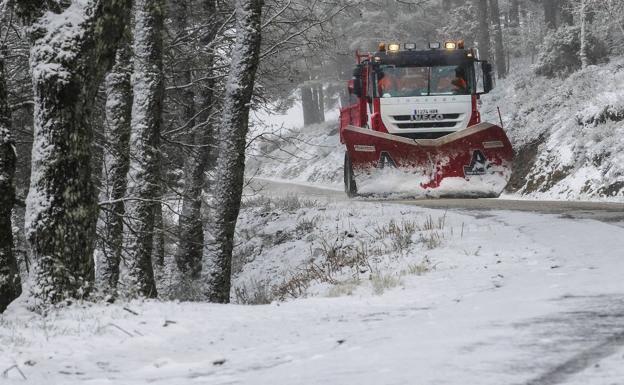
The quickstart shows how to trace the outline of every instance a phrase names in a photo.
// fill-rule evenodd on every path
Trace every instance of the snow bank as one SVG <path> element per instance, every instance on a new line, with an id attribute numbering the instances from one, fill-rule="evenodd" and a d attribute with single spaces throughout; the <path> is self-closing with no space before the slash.
<path id="1" fill-rule="evenodd" d="M 624 135 L 624 58 L 620 57 L 605 65 L 591 66 L 586 69 L 572 74 L 566 79 L 549 79 L 533 75 L 530 65 L 524 62 L 512 69 L 509 79 L 501 82 L 493 93 L 484 98 L 486 120 L 498 121 L 496 106 L 500 106 L 507 131 L 518 154 L 515 167 L 516 173 L 509 189 L 525 196 L 538 199 L 586 199 L 624 201 L 624 143 L 621 139 Z"/>
<path id="2" fill-rule="evenodd" d="M 344 152 L 339 140 L 338 121 L 332 120 L 325 123 L 306 127 L 272 126 L 254 144 L 253 150 L 247 164 L 247 176 L 261 176 L 265 178 L 278 178 L 303 183 L 309 183 L 336 187 L 341 186 L 343 178 L 343 170 Z M 279 122 L 283 117 L 277 116 L 267 118 Z M 292 117 L 292 110 L 287 114 Z"/>

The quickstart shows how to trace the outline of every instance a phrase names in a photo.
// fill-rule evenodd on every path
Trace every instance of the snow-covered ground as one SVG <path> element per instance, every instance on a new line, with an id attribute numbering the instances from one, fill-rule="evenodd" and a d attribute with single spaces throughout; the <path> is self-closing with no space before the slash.
<path id="1" fill-rule="evenodd" d="M 334 384 L 620 384 L 624 378 L 624 228 L 607 223 L 585 220 L 572 220 L 550 215 L 503 212 L 446 212 L 382 202 L 353 202 L 337 200 L 257 197 L 245 203 L 236 255 L 250 262 L 237 268 L 234 298 L 260 302 L 281 296 L 287 300 L 258 306 L 222 305 L 148 301 L 103 305 L 86 304 L 49 312 L 46 318 L 26 311 L 21 303 L 14 303 L 0 319 L 0 382 L 10 384 Z M 301 298 L 292 299 L 290 293 L 300 293 Z"/>
<path id="2" fill-rule="evenodd" d="M 508 79 L 499 83 L 496 89 L 484 99 L 484 115 L 487 120 L 498 122 L 496 106 L 500 106 L 506 129 L 515 148 L 520 154 L 516 166 L 520 171 L 515 187 L 520 194 L 537 199 L 586 199 L 624 201 L 624 143 L 621 139 L 624 135 L 624 57 L 614 57 L 609 64 L 592 66 L 572 74 L 566 79 L 550 79 L 533 75 L 530 63 L 520 63 L 513 68 Z"/>
<path id="3" fill-rule="evenodd" d="M 263 138 L 258 140 L 247 162 L 247 175 L 281 179 L 299 182 L 338 187 L 342 185 L 344 153 L 339 137 L 338 124 L 336 120 L 330 120 L 325 123 L 303 127 L 294 120 L 283 120 L 279 117 L 272 117 L 271 121 L 277 120 L 279 125 L 273 124 Z M 295 105 L 284 118 L 301 112 L 300 106 Z"/>
<path id="4" fill-rule="evenodd" d="M 595 200 L 624 201 L 624 143 L 620 138 L 624 137 L 624 58 L 619 57 L 604 65 L 593 66 L 573 74 L 567 79 L 549 79 L 534 75 L 528 62 L 516 62 L 508 79 L 500 82 L 492 93 L 484 97 L 482 109 L 484 120 L 499 123 L 499 118 L 496 107 L 500 107 L 505 127 L 518 155 L 514 168 L 516 173 L 509 188 L 513 198 Z M 295 105 L 284 118 L 269 118 L 278 121 L 284 129 L 273 131 L 282 135 L 269 135 L 260 141 L 249 165 L 249 174 L 336 187 L 342 183 L 343 146 L 339 143 L 338 122 L 330 119 L 326 123 L 303 128 L 300 121 L 293 118 L 299 113 L 299 107 Z"/>

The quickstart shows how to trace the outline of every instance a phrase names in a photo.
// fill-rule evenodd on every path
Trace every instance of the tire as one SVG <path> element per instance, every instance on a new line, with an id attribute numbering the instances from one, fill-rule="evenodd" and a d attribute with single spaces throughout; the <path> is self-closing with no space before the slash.
<path id="1" fill-rule="evenodd" d="M 344 187 L 346 195 L 350 198 L 358 197 L 357 186 L 354 178 L 352 165 L 349 156 L 345 151 L 344 166 Z"/>

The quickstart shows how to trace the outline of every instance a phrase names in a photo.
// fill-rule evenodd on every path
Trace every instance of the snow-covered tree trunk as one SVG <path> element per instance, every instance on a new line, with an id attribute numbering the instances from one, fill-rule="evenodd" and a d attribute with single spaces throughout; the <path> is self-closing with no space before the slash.
<path id="1" fill-rule="evenodd" d="M 204 242 L 203 225 L 201 215 L 201 197 L 204 181 L 204 172 L 206 172 L 208 147 L 204 143 L 204 131 L 211 122 L 198 122 L 196 117 L 197 111 L 194 90 L 188 86 L 179 97 L 183 105 L 183 112 L 181 118 L 182 123 L 192 128 L 188 136 L 188 143 L 195 146 L 184 160 L 184 184 L 182 202 L 182 209 L 178 222 L 178 243 L 175 255 L 176 264 L 184 279 L 194 280 L 200 278 L 201 267 Z M 179 2 L 177 12 L 177 22 L 178 34 L 185 35 L 189 16 L 189 6 L 184 2 Z M 187 57 L 180 60 L 180 84 L 190 84 L 193 80 L 191 69 L 191 58 Z M 208 94 L 203 96 L 208 98 L 204 107 L 207 111 L 211 111 L 213 80 L 206 85 Z M 209 0 L 204 3 L 207 16 L 215 13 L 215 0 Z M 211 28 L 202 41 L 205 44 L 211 44 L 214 38 L 214 28 Z M 209 69 L 213 66 L 212 55 L 204 65 Z M 208 118 L 209 112 L 198 116 Z"/>
<path id="2" fill-rule="evenodd" d="M 500 15 L 499 4 L 498 0 L 490 0 L 491 19 L 494 27 L 495 39 L 495 61 L 497 72 L 499 78 L 505 78 L 507 73 L 507 68 L 505 56 L 503 39 L 502 30 L 500 19 Z"/>
<path id="3" fill-rule="evenodd" d="M 35 113 L 31 184 L 27 201 L 26 229 L 35 266 L 33 281 L 33 293 L 43 304 L 56 303 L 66 299 L 84 297 L 91 290 L 94 277 L 93 251 L 95 227 L 98 214 L 96 196 L 92 181 L 91 159 L 92 129 L 90 121 L 94 98 L 105 73 L 112 65 L 117 44 L 129 16 L 130 0 L 86 0 L 73 2 L 68 7 L 66 2 L 21 1 L 17 3 L 19 14 L 32 24 L 30 58 L 34 91 Z M 45 10 L 48 5 L 55 7 L 54 12 Z"/>
<path id="4" fill-rule="evenodd" d="M 7 88 L 4 64 L 5 50 L 0 46 L 0 314 L 4 311 L 9 304 L 21 294 L 21 282 L 13 249 L 13 241 L 11 216 L 15 200 L 15 189 L 14 182 L 16 163 L 16 156 L 11 131 L 11 118 L 7 95 Z"/>
<path id="5" fill-rule="evenodd" d="M 155 204 L 160 204 L 159 196 L 160 192 L 160 156 L 159 152 L 164 88 L 162 54 L 163 12 L 165 3 L 161 0 L 136 0 L 134 8 L 135 22 L 133 34 L 134 38 L 133 104 L 132 109 L 130 151 L 130 169 L 128 175 L 127 200 L 126 205 L 128 228 L 128 260 L 129 288 L 130 294 L 148 297 L 157 297 L 152 261 L 153 243 L 154 238 Z"/>
<path id="6" fill-rule="evenodd" d="M 106 108 L 105 138 L 107 146 L 105 150 L 103 170 L 104 185 L 100 199 L 104 202 L 100 216 L 103 227 L 100 237 L 102 241 L 101 249 L 102 253 L 98 266 L 98 277 L 100 285 L 104 292 L 112 295 L 116 292 L 123 244 L 123 230 L 125 210 L 124 197 L 126 193 L 127 175 L 129 168 L 129 148 L 132 99 L 131 72 L 131 39 L 130 28 L 127 29 L 117 51 L 115 64 L 106 78 L 106 91 L 107 95 Z"/>
<path id="7" fill-rule="evenodd" d="M 580 56 L 582 68 L 586 68 L 589 64 L 588 50 L 587 37 L 587 31 L 588 27 L 587 25 L 588 13 L 588 9 L 587 0 L 581 0 L 580 9 L 581 26 L 580 37 Z"/>
<path id="8" fill-rule="evenodd" d="M 488 16 L 488 0 L 475 0 L 478 11 L 479 18 L 478 23 L 478 33 L 477 40 L 480 57 L 483 60 L 491 60 L 490 51 L 490 38 Z"/>
<path id="9" fill-rule="evenodd" d="M 226 91 L 219 135 L 219 153 L 217 161 L 215 199 L 215 213 L 213 234 L 214 238 L 213 252 L 205 270 L 209 273 L 207 292 L 208 299 L 213 302 L 228 303 L 230 298 L 231 274 L 231 264 L 234 235 L 242 194 L 244 177 L 246 138 L 248 131 L 250 104 L 258 66 L 261 40 L 261 18 L 264 0 L 236 0 L 237 33 L 235 45 L 233 49 L 231 66 L 226 85 Z"/>

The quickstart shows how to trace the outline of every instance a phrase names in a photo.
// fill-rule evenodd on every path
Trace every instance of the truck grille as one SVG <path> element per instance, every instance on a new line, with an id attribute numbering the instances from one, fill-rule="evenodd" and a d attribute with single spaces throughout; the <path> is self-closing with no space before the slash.
<path id="1" fill-rule="evenodd" d="M 435 132 L 413 133 L 407 133 L 393 134 L 395 135 L 406 138 L 413 139 L 437 139 L 450 134 L 454 132 L 452 131 L 450 132 Z"/>
<path id="2" fill-rule="evenodd" d="M 410 123 L 397 123 L 396 126 L 400 129 L 408 129 L 429 128 L 454 128 L 457 124 L 457 122 L 450 121 L 448 122 L 442 122 L 436 121 L 434 122 Z"/>
<path id="3" fill-rule="evenodd" d="M 409 115 L 394 115 L 396 116 L 391 116 L 394 120 L 398 122 L 409 121 L 413 118 Z M 445 120 L 456 120 L 460 118 L 460 114 L 443 114 L 444 121 Z"/>

